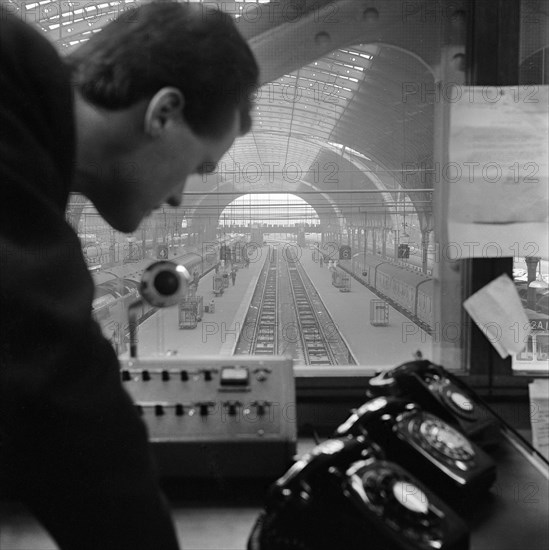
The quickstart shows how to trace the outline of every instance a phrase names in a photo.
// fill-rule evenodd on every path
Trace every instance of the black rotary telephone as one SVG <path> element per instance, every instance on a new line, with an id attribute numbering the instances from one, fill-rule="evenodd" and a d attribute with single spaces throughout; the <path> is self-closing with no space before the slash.
<path id="1" fill-rule="evenodd" d="M 399 465 L 384 460 L 381 450 L 365 436 L 330 439 L 320 444 L 297 461 L 271 488 L 265 510 L 257 521 L 248 542 L 248 550 L 362 550 L 366 547 L 370 550 L 466 550 L 469 546 L 469 531 L 461 519 L 439 498 Z"/>
<path id="2" fill-rule="evenodd" d="M 394 397 L 379 397 L 365 403 L 351 414 L 349 418 L 337 429 L 336 436 L 341 437 L 348 435 L 367 435 L 383 449 L 387 458 L 404 466 L 451 504 L 460 507 L 470 505 L 470 500 L 488 491 L 496 477 L 495 463 L 484 451 L 459 431 L 437 416 L 425 411 L 416 403 Z"/>
<path id="3" fill-rule="evenodd" d="M 369 398 L 380 396 L 395 396 L 409 399 L 419 404 L 426 410 L 438 416 L 460 430 L 472 440 L 483 448 L 489 448 L 495 446 L 501 440 L 500 422 L 490 410 L 472 390 L 458 378 L 440 366 L 434 364 L 427 360 L 417 360 L 405 363 L 393 369 L 384 372 L 370 379 L 366 393 Z"/>

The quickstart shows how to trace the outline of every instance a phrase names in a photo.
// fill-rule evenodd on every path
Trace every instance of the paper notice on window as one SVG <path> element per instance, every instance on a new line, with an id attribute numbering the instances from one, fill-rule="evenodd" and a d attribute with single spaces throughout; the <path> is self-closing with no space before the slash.
<path id="1" fill-rule="evenodd" d="M 450 245 L 448 251 L 452 258 L 470 257 L 539 256 L 547 258 L 549 246 L 548 226 L 549 216 L 549 86 L 523 86 L 495 87 L 479 86 L 456 88 L 455 100 L 450 102 L 450 129 L 448 155 L 448 165 L 442 169 L 443 184 L 449 185 L 448 225 Z"/>
<path id="2" fill-rule="evenodd" d="M 503 359 L 513 353 L 518 353 L 524 349 L 531 329 L 528 319 L 521 302 L 520 297 L 512 280 L 505 274 L 495 279 L 470 296 L 463 304 L 464 307 L 474 321 Z"/>

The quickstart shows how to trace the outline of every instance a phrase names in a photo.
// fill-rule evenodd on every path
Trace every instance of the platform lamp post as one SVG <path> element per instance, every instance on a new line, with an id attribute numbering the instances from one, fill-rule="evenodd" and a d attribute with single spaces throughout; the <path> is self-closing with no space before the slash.
<path id="1" fill-rule="evenodd" d="M 367 211 L 365 211 L 364 214 L 363 238 L 363 249 L 364 257 L 363 266 L 366 266 L 367 245 Z"/>
<path id="2" fill-rule="evenodd" d="M 526 256 L 525 260 L 527 267 L 527 280 L 528 284 L 527 293 L 527 309 L 535 310 L 537 294 L 537 289 L 542 287 L 547 288 L 547 284 L 541 281 L 538 284 L 537 275 L 538 266 L 541 259 L 540 257 L 532 256 Z"/>
<path id="3" fill-rule="evenodd" d="M 142 243 L 141 250 L 141 258 L 135 258 L 138 259 L 145 259 L 146 247 L 146 236 L 147 226 L 149 226 L 148 222 L 144 224 L 142 224 L 141 231 L 141 239 Z M 156 230 L 154 233 L 154 245 L 156 242 Z M 130 243 L 130 247 L 132 246 Z"/>
<path id="4" fill-rule="evenodd" d="M 110 232 L 109 255 L 109 266 L 111 267 L 115 265 L 116 265 L 116 259 L 117 261 L 116 254 L 116 239 L 115 230 L 111 228 Z"/>

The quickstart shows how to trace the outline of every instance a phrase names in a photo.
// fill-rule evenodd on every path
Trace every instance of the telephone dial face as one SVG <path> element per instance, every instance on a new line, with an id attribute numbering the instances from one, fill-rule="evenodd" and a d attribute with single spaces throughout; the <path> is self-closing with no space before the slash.
<path id="1" fill-rule="evenodd" d="M 337 548 L 348 550 L 362 550 L 366 548 L 382 550 L 467 550 L 470 533 L 465 524 L 449 507 L 403 467 L 385 460 L 380 449 L 365 436 L 333 438 L 320 444 L 296 462 L 274 485 L 269 494 L 266 510 L 258 520 L 248 542 L 248 550 L 333 550 Z"/>
<path id="2" fill-rule="evenodd" d="M 369 398 L 380 396 L 393 396 L 405 398 L 415 401 L 425 409 L 437 415 L 463 432 L 471 439 L 481 446 L 488 447 L 496 445 L 500 439 L 499 423 L 491 413 L 481 402 L 472 390 L 464 385 L 460 380 L 442 367 L 425 360 L 419 360 L 403 364 L 393 369 L 382 373 L 370 379 L 366 393 Z"/>
<path id="3" fill-rule="evenodd" d="M 383 526 L 387 533 L 389 539 L 400 540 L 415 548 L 468 548 L 468 531 L 462 520 L 451 509 L 420 482 L 397 464 L 385 461 L 370 463 L 359 461 L 350 466 L 345 474 L 343 485 L 344 492 L 359 514 L 371 514 L 383 520 Z"/>
<path id="4" fill-rule="evenodd" d="M 495 479 L 495 465 L 491 458 L 459 431 L 440 418 L 430 413 L 423 411 L 418 404 L 394 397 L 378 397 L 364 404 L 352 414 L 337 430 L 337 436 L 353 434 L 365 434 L 381 446 L 387 458 L 403 465 L 427 484 L 432 484 L 434 490 L 440 490 L 444 498 L 449 497 L 453 503 L 464 501 L 468 496 L 487 491 Z"/>

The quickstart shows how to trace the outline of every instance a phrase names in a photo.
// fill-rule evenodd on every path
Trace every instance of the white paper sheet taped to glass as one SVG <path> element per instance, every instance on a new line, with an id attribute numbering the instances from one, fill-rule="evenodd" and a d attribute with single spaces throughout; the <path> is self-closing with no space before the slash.
<path id="1" fill-rule="evenodd" d="M 472 257 L 539 256 L 547 259 L 549 246 L 548 224 L 549 220 L 549 86 L 520 86 L 498 87 L 479 86 L 457 87 L 449 102 L 450 128 L 447 165 L 441 168 L 441 184 L 449 186 L 448 223 L 448 240 L 455 246 L 448 246 L 448 254 L 453 259 Z"/>

